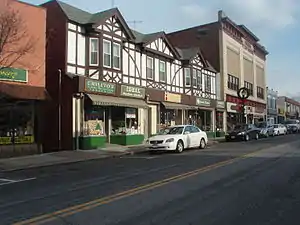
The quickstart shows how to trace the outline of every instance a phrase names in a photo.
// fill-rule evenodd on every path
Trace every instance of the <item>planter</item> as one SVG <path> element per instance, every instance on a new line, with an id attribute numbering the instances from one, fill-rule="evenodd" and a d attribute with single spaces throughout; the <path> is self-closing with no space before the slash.
<path id="1" fill-rule="evenodd" d="M 79 137 L 79 148 L 83 150 L 88 150 L 100 148 L 105 147 L 106 141 L 106 136 L 82 136 L 84 137 Z"/>
<path id="2" fill-rule="evenodd" d="M 144 135 L 140 134 L 135 134 L 137 135 L 111 135 L 110 138 L 110 142 L 111 144 L 126 145 L 138 145 L 143 143 L 144 139 Z"/>

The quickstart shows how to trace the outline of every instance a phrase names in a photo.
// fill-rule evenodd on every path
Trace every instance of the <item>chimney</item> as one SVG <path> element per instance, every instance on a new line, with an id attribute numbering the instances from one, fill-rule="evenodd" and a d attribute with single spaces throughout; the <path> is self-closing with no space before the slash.
<path id="1" fill-rule="evenodd" d="M 223 11 L 224 10 L 219 10 L 218 13 L 218 21 L 220 21 L 225 17 L 226 17 Z"/>

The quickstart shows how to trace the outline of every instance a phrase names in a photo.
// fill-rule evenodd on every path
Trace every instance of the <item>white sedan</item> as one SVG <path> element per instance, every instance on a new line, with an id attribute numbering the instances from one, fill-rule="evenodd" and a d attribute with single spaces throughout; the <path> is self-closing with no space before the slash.
<path id="1" fill-rule="evenodd" d="M 274 134 L 277 135 L 283 135 L 287 134 L 287 130 L 286 126 L 285 126 L 281 124 L 275 124 L 273 125 L 274 129 Z"/>
<path id="2" fill-rule="evenodd" d="M 206 132 L 202 131 L 198 127 L 190 125 L 176 125 L 178 126 L 173 126 L 167 129 L 167 132 L 163 134 L 159 134 L 149 138 L 147 141 L 150 150 L 155 151 L 161 150 L 166 151 L 164 150 L 176 151 L 180 153 L 185 149 L 198 147 L 202 149 L 206 147 L 208 140 Z"/>

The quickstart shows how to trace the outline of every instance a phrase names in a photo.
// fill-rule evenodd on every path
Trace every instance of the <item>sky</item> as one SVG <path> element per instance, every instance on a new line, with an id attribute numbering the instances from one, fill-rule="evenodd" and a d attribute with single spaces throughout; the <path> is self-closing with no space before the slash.
<path id="1" fill-rule="evenodd" d="M 129 0 L 62 0 L 65 2 L 74 6 L 93 13 L 105 10 L 112 7 L 118 7 L 129 26 L 139 31 L 146 33 L 161 31 L 170 32 L 215 21 L 217 20 L 217 14 L 218 10 L 222 9 L 226 15 L 238 24 L 244 24 L 260 39 L 260 43 L 265 46 L 269 53 L 267 57 L 267 86 L 278 91 L 280 95 L 295 96 L 300 96 L 300 0 L 252 0 L 248 1 L 238 0 L 212 0 L 208 1 L 204 0 Z M 22 0 L 33 4 L 41 4 L 46 1 L 41 0 Z M 133 21 L 137 21 L 134 25 Z"/>

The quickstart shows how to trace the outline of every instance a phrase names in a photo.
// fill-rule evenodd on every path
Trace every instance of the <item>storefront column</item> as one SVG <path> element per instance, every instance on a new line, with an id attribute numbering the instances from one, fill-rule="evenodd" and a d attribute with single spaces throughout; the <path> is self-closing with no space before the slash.
<path id="1" fill-rule="evenodd" d="M 223 131 L 226 132 L 227 132 L 227 111 L 224 111 L 223 116 Z"/>
<path id="2" fill-rule="evenodd" d="M 109 107 L 108 110 L 108 116 L 107 114 L 108 118 L 108 124 L 107 128 L 108 126 L 107 138 L 107 142 L 110 143 L 110 139 L 112 127 L 112 123 L 110 122 L 112 122 L 111 107 Z"/>
<path id="3" fill-rule="evenodd" d="M 217 111 L 213 110 L 211 112 L 211 121 L 213 129 L 212 130 L 215 134 L 216 130 L 216 112 Z"/>
<path id="4" fill-rule="evenodd" d="M 185 116 L 187 112 L 187 110 L 182 110 L 182 124 L 186 124 L 185 119 L 186 117 Z"/>
<path id="5" fill-rule="evenodd" d="M 149 129 L 146 129 L 147 122 L 146 117 L 146 112 L 145 114 L 146 109 L 140 108 L 138 108 L 138 125 L 140 129 L 140 132 L 145 135 L 143 136 L 146 138 L 148 138 L 148 134 L 147 130 Z"/>

